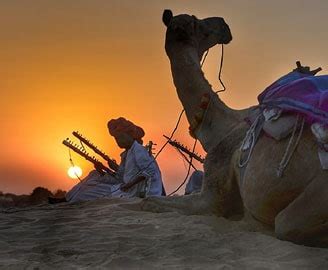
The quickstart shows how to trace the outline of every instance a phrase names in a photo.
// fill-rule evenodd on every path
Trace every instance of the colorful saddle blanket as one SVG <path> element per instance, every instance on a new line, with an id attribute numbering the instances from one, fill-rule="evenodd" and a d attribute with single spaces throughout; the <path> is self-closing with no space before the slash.
<path id="1" fill-rule="evenodd" d="M 297 130 L 299 117 L 309 124 L 318 144 L 318 153 L 322 168 L 328 171 L 328 75 L 320 76 L 315 76 L 304 74 L 297 72 L 291 72 L 276 81 L 268 87 L 258 96 L 259 106 L 252 111 L 246 120 L 251 125 L 240 148 L 241 152 L 239 163 L 241 170 L 241 176 L 243 176 L 247 163 L 251 156 L 253 148 L 262 130 L 271 137 L 277 140 L 285 138 L 293 132 L 293 134 L 290 139 L 290 144 L 294 136 L 294 132 Z M 302 136 L 302 127 L 299 135 Z"/>
<path id="2" fill-rule="evenodd" d="M 316 76 L 300 73 L 295 71 L 287 74 L 276 81 L 264 90 L 258 97 L 259 104 L 264 117 L 263 129 L 266 134 L 277 140 L 284 138 L 290 134 L 296 122 L 296 115 L 300 115 L 311 127 L 312 132 L 315 136 L 319 146 L 318 151 L 320 161 L 323 169 L 328 169 L 328 75 Z"/>
<path id="3" fill-rule="evenodd" d="M 302 115 L 307 123 L 311 124 L 315 122 L 319 122 L 325 125 L 328 125 L 328 75 L 319 76 L 315 76 L 304 74 L 297 72 L 290 72 L 290 73 L 282 77 L 268 87 L 258 96 L 258 100 L 261 107 L 272 108 L 277 107 L 281 109 L 285 112 L 293 112 Z"/>

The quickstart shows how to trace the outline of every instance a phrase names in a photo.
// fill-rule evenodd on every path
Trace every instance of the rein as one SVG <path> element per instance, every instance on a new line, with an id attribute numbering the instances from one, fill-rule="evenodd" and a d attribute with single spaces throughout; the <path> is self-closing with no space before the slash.
<path id="1" fill-rule="evenodd" d="M 184 108 L 180 113 L 178 119 L 174 128 L 167 140 L 164 144 L 160 149 L 154 158 L 143 170 L 148 169 L 151 164 L 155 162 L 157 158 L 167 145 L 172 139 L 179 126 L 182 116 L 185 111 Z M 226 88 L 222 80 L 221 79 L 221 75 L 223 66 L 224 52 L 224 47 L 222 43 L 221 46 L 221 58 L 219 68 L 218 79 L 223 88 L 223 89 L 214 92 L 216 93 L 223 92 L 227 89 Z M 189 164 L 187 174 L 185 178 L 182 182 L 174 191 L 166 196 L 170 196 L 176 193 L 186 182 L 190 173 L 191 167 L 195 168 L 194 167 L 192 163 L 193 159 L 192 155 L 188 162 Z M 203 124 L 204 118 L 205 118 L 209 108 L 212 99 L 211 95 L 210 99 L 199 128 L 201 130 Z M 205 62 L 207 56 L 209 52 L 209 50 L 208 49 L 205 53 L 200 66 L 202 68 Z M 195 154 L 195 150 L 197 143 L 198 139 L 195 139 L 192 150 L 192 153 Z M 72 160 L 70 151 L 69 150 L 70 161 L 72 165 L 74 165 Z M 140 169 L 135 175 L 135 178 L 141 171 Z M 111 192 L 111 194 L 120 189 L 120 188 L 117 189 Z M 81 181 L 80 177 L 78 179 Z"/>
<path id="2" fill-rule="evenodd" d="M 221 44 L 221 58 L 219 68 L 218 78 L 223 88 L 217 91 L 215 91 L 216 94 L 220 92 L 224 92 L 226 89 L 226 88 L 222 80 L 221 79 L 221 75 L 223 66 L 224 54 L 224 46 L 225 45 Z M 189 164 L 186 177 L 185 178 L 182 182 L 174 191 L 167 195 L 170 196 L 174 194 L 178 191 L 180 190 L 180 189 L 186 182 L 190 173 L 191 167 L 193 167 L 192 163 L 193 159 L 193 157 L 190 157 L 190 159 L 188 162 Z M 202 119 L 199 129 L 201 130 L 203 123 L 208 111 L 212 98 L 212 96 L 210 96 L 210 98 L 209 102 Z M 209 52 L 209 50 L 208 49 L 205 53 L 203 58 L 201 62 L 201 68 L 203 67 L 204 63 Z M 195 150 L 197 143 L 198 139 L 195 139 L 194 144 L 192 149 L 192 153 L 195 154 Z M 181 115 L 184 111 L 184 108 L 181 113 Z M 166 144 L 167 144 L 169 140 L 168 140 Z M 172 139 L 172 138 L 173 137 L 169 138 Z"/>

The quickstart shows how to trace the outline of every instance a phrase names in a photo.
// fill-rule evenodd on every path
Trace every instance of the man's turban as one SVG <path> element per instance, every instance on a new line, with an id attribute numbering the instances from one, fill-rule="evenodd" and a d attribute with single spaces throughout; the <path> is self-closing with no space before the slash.
<path id="1" fill-rule="evenodd" d="M 119 118 L 110 120 L 107 125 L 110 134 L 115 137 L 120 135 L 121 133 L 125 133 L 129 135 L 134 139 L 140 143 L 142 143 L 142 138 L 145 134 L 144 130 L 141 127 L 137 126 L 130 121 L 122 117 Z"/>

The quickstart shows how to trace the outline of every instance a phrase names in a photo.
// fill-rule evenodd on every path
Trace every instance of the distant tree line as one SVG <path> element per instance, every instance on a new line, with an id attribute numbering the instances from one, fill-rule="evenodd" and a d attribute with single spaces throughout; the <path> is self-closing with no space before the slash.
<path id="1" fill-rule="evenodd" d="M 18 195 L 10 193 L 4 193 L 0 190 L 0 208 L 15 207 L 24 207 L 34 205 L 43 204 L 48 202 L 48 198 L 49 196 L 56 197 L 61 197 L 65 196 L 66 192 L 60 189 L 56 190 L 57 191 L 52 192 L 46 188 L 42 187 L 36 187 L 32 192 L 31 194 L 27 195 Z"/>

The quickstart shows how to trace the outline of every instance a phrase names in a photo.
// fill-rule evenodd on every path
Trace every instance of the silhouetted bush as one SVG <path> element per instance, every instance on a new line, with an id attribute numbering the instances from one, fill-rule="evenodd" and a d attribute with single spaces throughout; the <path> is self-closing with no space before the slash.
<path id="1" fill-rule="evenodd" d="M 47 188 L 41 187 L 37 187 L 36 186 L 30 195 L 18 195 L 10 193 L 4 193 L 0 190 L 0 208 L 3 207 L 3 208 L 8 207 L 23 207 L 40 204 L 47 203 L 48 203 L 48 197 L 52 197 L 61 198 L 65 197 L 66 193 L 66 191 L 59 189 L 58 189 L 53 193 L 49 190 Z"/>
<path id="2" fill-rule="evenodd" d="M 53 193 L 54 195 L 53 196 L 57 198 L 61 198 L 65 197 L 66 193 L 66 191 L 59 189 L 58 189 Z"/>
<path id="3" fill-rule="evenodd" d="M 5 208 L 7 207 L 11 207 L 15 206 L 15 205 L 14 201 L 12 197 L 6 196 L 1 192 L 0 197 L 0 209 L 1 207 Z"/>
<path id="4" fill-rule="evenodd" d="M 47 202 L 49 196 L 53 196 L 52 192 L 45 188 L 41 187 L 38 187 L 34 189 L 29 197 L 29 200 L 30 204 L 39 204 Z"/>

